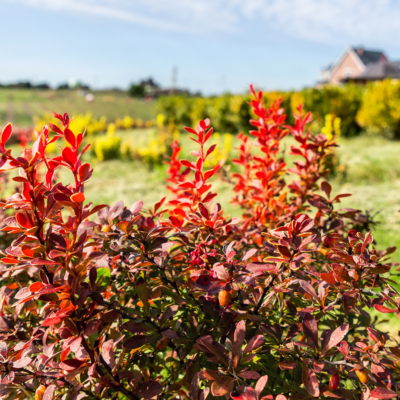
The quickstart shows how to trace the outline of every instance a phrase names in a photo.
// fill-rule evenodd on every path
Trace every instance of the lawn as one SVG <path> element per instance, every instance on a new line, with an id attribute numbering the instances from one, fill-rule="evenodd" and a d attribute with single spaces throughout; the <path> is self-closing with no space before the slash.
<path id="1" fill-rule="evenodd" d="M 0 127 L 10 122 L 18 126 L 28 127 L 33 125 L 32 117 L 54 112 L 62 113 L 66 112 L 72 116 L 79 114 L 85 114 L 89 112 L 96 118 L 103 116 L 107 117 L 108 123 L 125 116 L 147 120 L 153 119 L 155 115 L 155 102 L 130 98 L 124 91 L 94 91 L 94 102 L 88 102 L 79 90 L 38 90 L 8 89 L 0 88 Z"/>

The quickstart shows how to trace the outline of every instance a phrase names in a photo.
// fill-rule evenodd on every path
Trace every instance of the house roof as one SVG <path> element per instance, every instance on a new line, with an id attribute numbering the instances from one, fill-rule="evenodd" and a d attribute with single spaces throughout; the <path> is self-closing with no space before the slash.
<path id="1" fill-rule="evenodd" d="M 366 50 L 362 48 L 356 48 L 354 47 L 352 48 L 354 52 L 359 58 L 363 63 L 366 66 L 371 63 L 375 63 L 380 61 L 382 60 L 386 60 L 386 56 L 383 52 L 379 51 Z"/>
<path id="2" fill-rule="evenodd" d="M 398 62 L 379 61 L 374 63 L 370 63 L 366 68 L 359 76 L 352 79 L 353 80 L 381 80 L 387 78 L 400 78 L 400 63 Z"/>

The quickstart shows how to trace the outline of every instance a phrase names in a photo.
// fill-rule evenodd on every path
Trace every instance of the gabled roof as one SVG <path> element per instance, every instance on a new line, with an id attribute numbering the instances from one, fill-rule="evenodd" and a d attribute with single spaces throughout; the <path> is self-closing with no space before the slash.
<path id="1" fill-rule="evenodd" d="M 383 52 L 379 51 L 366 50 L 362 48 L 357 48 L 353 47 L 352 49 L 354 52 L 359 58 L 365 66 L 366 66 L 371 63 L 375 63 L 381 61 L 385 61 L 387 60 L 385 55 Z"/>

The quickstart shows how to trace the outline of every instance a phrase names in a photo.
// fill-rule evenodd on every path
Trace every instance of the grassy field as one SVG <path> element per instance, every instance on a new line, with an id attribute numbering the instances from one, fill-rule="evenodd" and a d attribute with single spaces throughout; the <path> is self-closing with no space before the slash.
<path id="1" fill-rule="evenodd" d="M 0 127 L 10 122 L 18 126 L 28 127 L 33 125 L 32 117 L 54 112 L 62 113 L 66 112 L 71 115 L 91 113 L 95 117 L 106 116 L 109 122 L 128 115 L 133 118 L 141 118 L 144 120 L 149 120 L 155 118 L 155 102 L 130 98 L 125 92 L 119 91 L 96 91 L 92 92 L 95 98 L 93 102 L 86 101 L 85 97 L 77 90 L 38 90 L 8 89 L 0 88 Z"/>

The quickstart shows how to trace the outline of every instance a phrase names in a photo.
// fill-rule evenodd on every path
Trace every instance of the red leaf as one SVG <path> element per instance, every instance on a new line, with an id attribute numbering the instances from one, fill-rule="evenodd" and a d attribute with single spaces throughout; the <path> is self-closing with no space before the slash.
<path id="1" fill-rule="evenodd" d="M 316 348 L 318 348 L 318 326 L 317 322 L 311 314 L 307 313 L 304 315 L 303 324 L 303 330 L 306 335 L 312 340 Z"/>
<path id="2" fill-rule="evenodd" d="M 311 370 L 306 367 L 303 368 L 302 379 L 304 384 L 307 391 L 311 396 L 315 397 L 319 397 L 320 393 L 319 384 L 316 374 Z"/>
<path id="3" fill-rule="evenodd" d="M 394 313 L 399 311 L 395 309 L 390 309 L 382 305 L 378 304 L 374 304 L 374 308 L 378 311 L 382 313 Z"/>
<path id="4" fill-rule="evenodd" d="M 239 376 L 246 379 L 259 379 L 260 377 L 259 373 L 255 371 L 245 371 L 238 374 L 238 376 Z"/>
<path id="5" fill-rule="evenodd" d="M 29 287 L 30 292 L 35 293 L 41 290 L 44 286 L 42 282 L 36 282 L 32 284 Z"/>
<path id="6" fill-rule="evenodd" d="M 213 396 L 221 396 L 225 395 L 230 392 L 229 391 L 230 387 L 230 383 L 232 382 L 232 378 L 228 377 L 221 377 L 217 380 L 212 383 L 211 390 Z"/>
<path id="7" fill-rule="evenodd" d="M 49 318 L 45 320 L 42 324 L 42 326 L 46 327 L 47 326 L 51 326 L 59 323 L 63 320 L 60 318 L 55 317 L 53 318 Z"/>
<path id="8" fill-rule="evenodd" d="M 15 368 L 24 368 L 29 365 L 32 361 L 33 360 L 29 357 L 27 356 L 25 357 L 20 359 L 14 362 L 13 362 L 12 366 Z"/>
<path id="9" fill-rule="evenodd" d="M 49 123 L 49 125 L 50 129 L 58 134 L 62 135 L 63 133 L 61 129 L 57 126 L 51 123 Z"/>
<path id="10" fill-rule="evenodd" d="M 79 167 L 78 172 L 79 180 L 82 181 L 80 182 L 85 181 L 90 178 L 91 174 L 92 176 L 93 169 L 89 163 L 84 163 Z"/>
<path id="11" fill-rule="evenodd" d="M 136 202 L 131 206 L 130 210 L 133 215 L 137 214 L 142 210 L 143 206 L 143 202 L 144 201 L 140 200 Z"/>
<path id="12" fill-rule="evenodd" d="M 139 348 L 145 344 L 147 339 L 148 338 L 144 335 L 136 335 L 128 339 L 124 342 L 124 347 L 125 347 L 130 350 Z"/>
<path id="13" fill-rule="evenodd" d="M 32 225 L 26 214 L 22 213 L 23 212 L 20 212 L 16 213 L 15 217 L 18 223 L 21 227 L 26 228 L 28 229 L 32 227 Z"/>
<path id="14" fill-rule="evenodd" d="M 94 319 L 96 320 L 91 320 L 87 325 L 84 333 L 88 336 L 92 335 L 100 326 L 102 322 L 100 319 Z"/>
<path id="15" fill-rule="evenodd" d="M 136 393 L 140 398 L 149 399 L 155 397 L 162 391 L 162 387 L 160 383 L 156 381 L 148 381 L 143 383 L 142 383 L 136 391 Z"/>
<path id="16" fill-rule="evenodd" d="M 208 150 L 205 157 L 206 159 L 210 153 L 211 154 L 215 149 L 216 147 L 216 144 L 215 144 L 211 146 Z"/>
<path id="17" fill-rule="evenodd" d="M 325 351 L 327 351 L 335 346 L 336 346 L 343 340 L 347 333 L 349 329 L 349 324 L 346 323 L 335 329 L 331 335 Z"/>
<path id="18" fill-rule="evenodd" d="M 60 357 L 60 358 L 62 362 L 65 361 L 66 358 L 71 351 L 70 347 L 68 347 L 62 351 Z"/>
<path id="19" fill-rule="evenodd" d="M 371 229 L 366 235 L 363 243 L 361 249 L 361 253 L 363 253 L 367 247 L 368 245 L 368 244 L 372 243 L 373 239 L 373 238 L 372 234 Z"/>
<path id="20" fill-rule="evenodd" d="M 370 395 L 372 398 L 383 399 L 388 399 L 393 398 L 399 396 L 396 393 L 386 388 L 381 387 L 373 389 Z"/>
<path id="21" fill-rule="evenodd" d="M 281 370 L 292 370 L 297 367 L 298 364 L 295 362 L 289 361 L 285 361 L 287 362 L 280 362 L 278 365 Z"/>
<path id="22" fill-rule="evenodd" d="M 47 387 L 43 395 L 43 396 L 42 400 L 53 400 L 54 396 L 54 391 L 55 393 L 56 386 L 52 384 Z"/>
<path id="23" fill-rule="evenodd" d="M 79 349 L 82 341 L 82 337 L 77 337 L 76 339 L 71 342 L 69 346 L 72 352 L 76 353 Z"/>
<path id="24" fill-rule="evenodd" d="M 4 128 L 0 136 L 0 142 L 3 147 L 6 142 L 7 142 L 10 137 L 12 133 L 12 126 L 9 122 Z"/>
<path id="25" fill-rule="evenodd" d="M 72 147 L 76 147 L 76 138 L 73 132 L 68 128 L 67 127 L 64 131 L 64 136 L 66 140 Z"/>
<path id="26" fill-rule="evenodd" d="M 82 366 L 86 362 L 76 359 L 69 359 L 64 361 L 59 364 L 62 369 L 66 371 L 72 371 L 77 369 Z"/>
<path id="27" fill-rule="evenodd" d="M 189 127 L 184 127 L 184 130 L 188 132 L 189 133 L 191 133 L 197 135 L 197 132 L 193 129 Z"/>
<path id="28" fill-rule="evenodd" d="M 330 194 L 332 189 L 330 184 L 327 182 L 322 182 L 321 185 L 321 190 L 324 191 L 328 198 L 329 200 L 330 198 Z"/>
<path id="29" fill-rule="evenodd" d="M 312 285 L 308 282 L 303 280 L 296 280 L 298 281 L 293 281 L 293 283 L 299 283 L 302 289 L 311 296 L 318 301 L 318 297 L 316 292 Z"/>
<path id="30" fill-rule="evenodd" d="M 62 156 L 65 162 L 69 164 L 72 168 L 74 166 L 77 160 L 77 154 L 70 149 L 72 148 L 66 147 L 62 150 Z"/>
<path id="31" fill-rule="evenodd" d="M 199 378 L 204 379 L 211 381 L 212 381 L 216 380 L 220 378 L 220 374 L 218 371 L 210 370 L 206 369 L 208 370 L 203 370 L 199 372 Z"/>
<path id="32" fill-rule="evenodd" d="M 238 321 L 234 334 L 234 341 L 232 351 L 233 362 L 234 368 L 236 368 L 238 364 L 242 351 L 242 345 L 244 341 L 246 333 L 246 325 L 244 321 L 243 320 L 239 322 Z"/>
<path id="33" fill-rule="evenodd" d="M 264 388 L 268 381 L 268 375 L 264 375 L 258 380 L 255 386 L 255 393 L 258 400 Z"/>
<path id="34" fill-rule="evenodd" d="M 102 354 L 103 358 L 107 364 L 110 368 L 114 368 L 115 364 L 115 360 L 113 347 L 113 343 L 114 343 L 113 339 L 111 339 L 102 344 Z"/>
<path id="35" fill-rule="evenodd" d="M 242 261 L 244 261 L 250 258 L 259 251 L 257 250 L 259 249 L 250 249 L 250 250 L 246 252 L 244 256 L 242 257 Z"/>
<path id="36" fill-rule="evenodd" d="M 76 203 L 80 203 L 84 202 L 85 198 L 84 194 L 80 192 L 74 194 L 70 197 L 72 201 Z"/>

